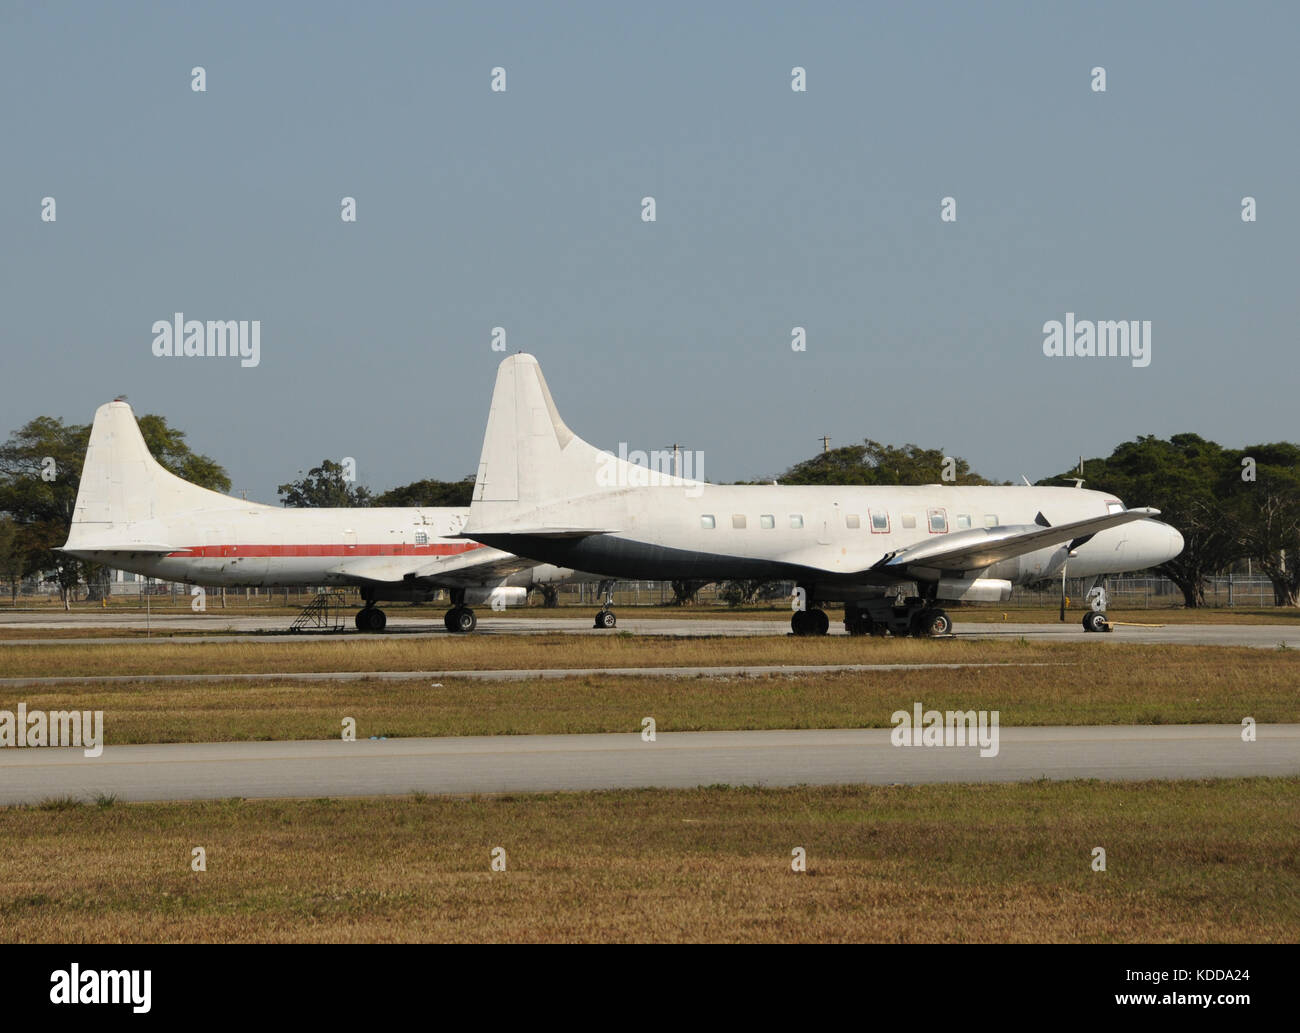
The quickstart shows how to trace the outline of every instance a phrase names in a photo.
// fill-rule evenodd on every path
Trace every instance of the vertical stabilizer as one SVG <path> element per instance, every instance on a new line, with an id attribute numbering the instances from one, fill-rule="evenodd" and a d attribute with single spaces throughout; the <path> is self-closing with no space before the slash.
<path id="1" fill-rule="evenodd" d="M 81 476 L 69 538 L 64 548 L 71 551 L 153 541 L 164 531 L 166 517 L 199 510 L 247 508 L 253 505 L 188 482 L 163 468 L 150 453 L 129 404 L 120 400 L 101 405 L 96 412 Z"/>

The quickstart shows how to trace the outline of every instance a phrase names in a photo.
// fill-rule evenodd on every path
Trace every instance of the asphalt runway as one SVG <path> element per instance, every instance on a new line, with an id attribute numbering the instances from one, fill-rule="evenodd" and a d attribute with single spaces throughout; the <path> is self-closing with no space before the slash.
<path id="1" fill-rule="evenodd" d="M 978 623 L 954 617 L 954 638 L 1025 638 L 1032 641 L 1086 641 L 1101 644 L 1126 642 L 1240 646 L 1263 648 L 1300 648 L 1300 624 L 1173 624 L 1160 627 L 1121 626 L 1106 634 L 1085 634 L 1077 614 L 1065 623 Z M 591 617 L 544 618 L 512 615 L 489 615 L 482 618 L 475 635 L 558 633 L 607 636 L 624 630 L 636 635 L 691 636 L 789 636 L 789 621 L 772 619 L 644 618 L 621 616 L 615 631 L 593 629 Z M 228 617 L 207 613 L 152 617 L 148 627 L 160 637 L 130 641 L 193 642 L 216 641 L 269 642 L 336 640 L 340 633 L 285 634 L 291 619 L 284 617 Z M 120 643 L 122 638 L 40 638 L 40 631 L 96 628 L 146 630 L 144 617 L 121 614 L 22 612 L 0 613 L 0 629 L 28 629 L 34 633 L 31 638 L 0 639 L 0 645 L 60 645 Z M 432 638 L 450 635 L 437 621 L 393 616 L 390 610 L 389 632 L 377 635 L 359 633 L 350 628 L 341 634 L 348 639 L 393 637 Z M 833 618 L 831 634 L 844 635 L 842 623 Z M 1140 614 L 1124 614 L 1125 619 L 1142 622 Z M 170 637 L 184 631 L 183 639 Z"/>
<path id="2" fill-rule="evenodd" d="M 113 793 L 123 801 L 401 795 L 416 791 L 449 794 L 589 790 L 640 787 L 689 787 L 716 784 L 773 786 L 851 784 L 971 783 L 1084 778 L 1127 780 L 1300 775 L 1300 724 L 1258 725 L 1256 742 L 1244 743 L 1237 725 L 1001 728 L 997 756 L 981 757 L 979 747 L 893 746 L 889 729 L 660 733 L 656 742 L 644 742 L 638 733 L 370 740 L 106 746 L 99 758 L 87 758 L 76 748 L 0 748 L 0 804 L 36 803 L 49 798 Z"/>

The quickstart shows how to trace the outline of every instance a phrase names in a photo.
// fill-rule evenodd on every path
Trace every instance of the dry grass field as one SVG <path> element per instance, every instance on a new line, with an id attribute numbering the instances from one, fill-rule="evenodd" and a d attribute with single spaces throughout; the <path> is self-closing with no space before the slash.
<path id="1" fill-rule="evenodd" d="M 888 727 L 890 714 L 919 700 L 936 708 L 999 710 L 1004 725 L 1238 723 L 1244 715 L 1265 723 L 1300 721 L 1300 651 L 1218 647 L 893 640 L 695 639 L 587 638 L 548 636 L 377 641 L 9 647 L 0 652 L 6 675 L 214 672 L 285 672 L 272 680 L 92 682 L 0 688 L 0 708 L 103 710 L 109 744 L 325 738 L 337 736 L 343 716 L 354 717 L 360 735 L 415 736 L 609 732 L 637 730 L 643 716 L 654 716 L 663 731 L 781 728 Z M 322 670 L 488 669 L 526 665 L 559 668 L 812 663 L 919 663 L 974 663 L 992 666 L 723 677 L 588 674 L 557 679 L 479 680 L 434 675 L 393 680 L 361 677 L 319 681 L 295 679 L 295 672 Z"/>
<path id="2" fill-rule="evenodd" d="M 1115 784 L 1087 782 L 965 786 L 654 790 L 502 797 L 133 804 L 68 805 L 0 809 L 0 942 L 234 941 L 1093 941 L 1296 942 L 1300 937 L 1300 779 L 1253 779 L 1198 782 Z M 191 849 L 206 849 L 207 872 L 190 871 Z M 491 850 L 505 848 L 507 871 L 489 870 Z M 808 872 L 790 870 L 794 847 L 806 850 Z M 1107 871 L 1092 871 L 1092 850 L 1105 848 Z"/>
<path id="3" fill-rule="evenodd" d="M 0 677 L 63 676 L 333 672 L 428 671 L 705 666 L 1007 662 L 1070 663 L 1111 666 L 1129 650 L 1145 650 L 1168 659 L 1189 657 L 1209 674 L 1222 665 L 1228 668 L 1251 652 L 1279 656 L 1300 651 L 1134 644 L 1083 636 L 1062 641 L 946 639 L 746 637 L 721 636 L 647 637 L 616 631 L 607 636 L 577 636 L 560 633 L 506 636 L 391 637 L 358 639 L 305 640 L 292 637 L 258 640 L 92 643 L 66 647 L 11 645 L 0 647 Z"/>

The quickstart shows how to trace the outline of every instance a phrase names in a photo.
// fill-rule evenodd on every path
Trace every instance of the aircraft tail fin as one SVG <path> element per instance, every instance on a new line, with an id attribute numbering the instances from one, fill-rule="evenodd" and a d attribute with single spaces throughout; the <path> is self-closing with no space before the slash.
<path id="1" fill-rule="evenodd" d="M 526 515 L 550 504 L 587 496 L 601 489 L 597 477 L 600 463 L 612 458 L 576 436 L 561 419 L 535 357 L 522 353 L 507 357 L 499 366 L 477 473 L 468 530 L 479 527 L 503 528 L 518 524 Z"/>
<path id="2" fill-rule="evenodd" d="M 151 455 L 129 404 L 118 400 L 101 405 L 96 412 L 81 475 L 68 542 L 62 547 L 68 551 L 104 549 L 113 544 L 127 545 L 161 541 L 158 536 L 168 516 L 198 509 L 245 507 L 253 505 L 190 483 L 166 470 Z"/>

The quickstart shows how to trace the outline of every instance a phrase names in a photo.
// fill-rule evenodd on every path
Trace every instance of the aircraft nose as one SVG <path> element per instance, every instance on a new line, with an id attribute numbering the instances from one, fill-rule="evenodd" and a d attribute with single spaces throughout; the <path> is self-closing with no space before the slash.
<path id="1" fill-rule="evenodd" d="M 1162 524 L 1167 539 L 1166 546 L 1166 553 L 1162 562 L 1166 562 L 1175 558 L 1181 553 L 1184 547 L 1184 539 L 1180 532 L 1170 525 Z"/>

